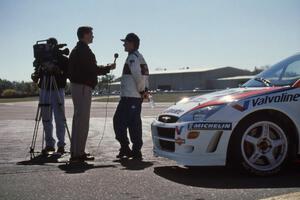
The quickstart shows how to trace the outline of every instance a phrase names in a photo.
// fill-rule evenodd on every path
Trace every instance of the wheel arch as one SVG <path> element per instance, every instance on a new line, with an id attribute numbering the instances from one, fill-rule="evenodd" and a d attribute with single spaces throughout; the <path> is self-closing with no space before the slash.
<path id="1" fill-rule="evenodd" d="M 293 138 L 296 142 L 297 140 L 294 151 L 294 155 L 296 159 L 296 155 L 297 157 L 299 146 L 299 134 L 296 126 L 294 122 L 289 116 L 282 112 L 277 110 L 271 109 L 265 109 L 261 110 L 258 110 L 251 113 L 250 113 L 242 118 L 234 128 L 230 137 L 227 148 L 226 161 L 226 163 L 228 163 L 230 159 L 231 149 L 232 143 L 236 134 L 236 132 L 243 123 L 247 120 L 256 116 L 266 115 L 274 118 L 274 116 L 280 119 L 283 119 L 286 124 L 288 124 L 287 128 L 290 130 L 289 133 L 292 133 L 292 140 Z"/>

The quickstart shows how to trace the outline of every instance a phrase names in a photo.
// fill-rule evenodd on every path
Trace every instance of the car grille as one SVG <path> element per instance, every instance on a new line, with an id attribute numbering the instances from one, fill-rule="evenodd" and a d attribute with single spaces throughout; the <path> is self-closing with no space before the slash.
<path id="1" fill-rule="evenodd" d="M 161 137 L 173 139 L 175 138 L 175 128 L 167 128 L 157 127 L 157 132 L 159 137 Z"/>
<path id="2" fill-rule="evenodd" d="M 160 140 L 159 139 L 159 143 L 161 150 L 172 152 L 176 151 L 175 150 L 175 143 L 170 141 Z"/>
<path id="3" fill-rule="evenodd" d="M 158 121 L 166 123 L 173 123 L 177 122 L 178 118 L 179 117 L 168 115 L 161 115 L 160 117 L 159 115 Z"/>

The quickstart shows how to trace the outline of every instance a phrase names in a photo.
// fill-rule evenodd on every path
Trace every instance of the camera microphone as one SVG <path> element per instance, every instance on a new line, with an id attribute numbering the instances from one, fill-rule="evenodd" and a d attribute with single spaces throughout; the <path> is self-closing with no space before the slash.
<path id="1" fill-rule="evenodd" d="M 59 49 L 64 47 L 68 45 L 66 44 L 57 44 L 56 47 L 57 48 Z"/>

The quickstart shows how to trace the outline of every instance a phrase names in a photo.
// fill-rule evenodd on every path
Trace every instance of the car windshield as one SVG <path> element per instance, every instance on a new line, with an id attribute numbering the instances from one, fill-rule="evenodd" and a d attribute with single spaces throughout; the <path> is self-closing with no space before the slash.
<path id="1" fill-rule="evenodd" d="M 296 54 L 298 55 L 291 56 L 272 66 L 268 69 L 262 72 L 252 79 L 243 84 L 242 87 L 258 87 L 279 86 L 289 86 L 293 85 L 296 81 L 300 79 L 300 54 Z"/>

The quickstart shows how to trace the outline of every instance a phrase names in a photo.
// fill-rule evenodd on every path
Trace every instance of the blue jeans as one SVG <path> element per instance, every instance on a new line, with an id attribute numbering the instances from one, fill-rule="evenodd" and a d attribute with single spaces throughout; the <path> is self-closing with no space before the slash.
<path id="1" fill-rule="evenodd" d="M 64 119 L 65 121 L 64 114 L 64 89 L 59 89 L 57 94 L 56 90 L 49 90 L 41 89 L 40 94 L 41 112 L 42 118 L 45 134 L 45 138 L 46 146 L 53 147 L 55 146 L 55 140 L 53 137 L 53 113 L 54 115 L 56 127 L 56 134 L 58 141 L 57 146 L 60 147 L 64 147 L 65 145 L 65 124 Z M 59 100 L 60 102 L 62 104 L 59 104 Z"/>
<path id="2" fill-rule="evenodd" d="M 133 152 L 137 152 L 141 150 L 143 144 L 142 137 L 142 129 L 141 112 L 142 100 L 141 98 L 121 97 L 121 99 L 118 105 L 115 113 L 113 119 L 113 124 L 116 137 L 116 138 L 119 142 L 121 146 L 127 146 L 129 145 L 129 141 L 127 135 L 127 128 L 129 131 L 129 133 L 132 144 L 132 148 Z"/>

